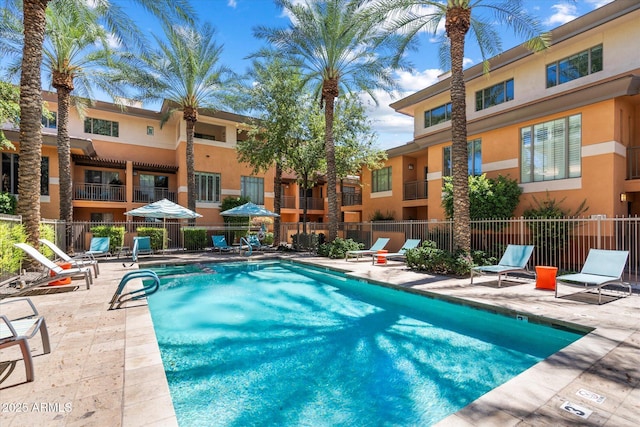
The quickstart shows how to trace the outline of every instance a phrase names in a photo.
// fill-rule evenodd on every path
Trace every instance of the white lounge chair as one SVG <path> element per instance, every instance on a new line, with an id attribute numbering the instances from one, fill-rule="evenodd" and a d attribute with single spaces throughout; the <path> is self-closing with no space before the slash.
<path id="1" fill-rule="evenodd" d="M 46 269 L 45 273 L 42 277 L 38 278 L 30 283 L 30 286 L 35 286 L 69 277 L 71 278 L 83 276 L 85 280 L 87 289 L 89 289 L 92 282 L 92 273 L 90 267 L 80 267 L 65 269 L 55 263 L 39 252 L 33 247 L 25 243 L 14 243 L 15 246 L 21 249 Z"/>
<path id="2" fill-rule="evenodd" d="M 383 260 L 383 264 L 387 264 L 389 259 L 400 259 L 402 260 L 406 258 L 406 250 L 411 249 L 417 248 L 421 241 L 420 239 L 407 239 L 401 248 L 397 252 L 393 253 L 387 253 L 373 254 L 372 257 L 373 264 L 375 264 L 381 260 Z"/>
<path id="3" fill-rule="evenodd" d="M 47 239 L 39 239 L 40 242 L 50 248 L 58 258 L 64 262 L 71 264 L 72 267 L 80 268 L 90 266 L 94 269 L 94 275 L 97 279 L 99 272 L 98 260 L 90 257 L 83 257 L 79 258 L 71 257 L 55 244 Z"/>
<path id="4" fill-rule="evenodd" d="M 598 289 L 598 304 L 601 304 L 601 288 L 607 285 L 616 284 L 629 287 L 629 295 L 633 294 L 630 283 L 625 283 L 622 279 L 622 275 L 629 255 L 629 251 L 590 249 L 589 253 L 580 273 L 563 275 L 556 278 L 555 297 L 558 298 L 558 285 L 563 285 L 581 288 L 587 291 L 593 289 Z"/>
<path id="5" fill-rule="evenodd" d="M 358 261 L 360 257 L 375 254 L 378 250 L 382 250 L 390 240 L 389 238 L 378 238 L 374 244 L 368 249 L 362 250 L 357 250 L 347 251 L 345 254 L 345 262 L 350 258 L 356 258 Z"/>
<path id="6" fill-rule="evenodd" d="M 19 344 L 25 365 L 26 378 L 27 382 L 34 381 L 34 373 L 33 362 L 28 340 L 32 338 L 40 331 L 43 347 L 43 353 L 47 354 L 51 352 L 49 337 L 44 317 L 39 316 L 38 312 L 34 305 L 29 298 L 18 298 L 15 299 L 0 301 L 0 305 L 11 304 L 19 302 L 26 302 L 30 307 L 32 312 L 24 316 L 12 319 L 4 314 L 0 314 L 0 349 Z M 0 310 L 1 313 L 5 310 Z"/>
<path id="7" fill-rule="evenodd" d="M 502 276 L 505 276 L 510 273 L 521 272 L 530 273 L 528 269 L 527 265 L 532 254 L 534 246 L 530 245 L 513 245 L 509 244 L 506 249 L 502 257 L 497 265 L 479 266 L 471 269 L 471 284 L 473 284 L 474 275 L 489 274 L 498 274 L 498 287 L 501 287 Z"/>

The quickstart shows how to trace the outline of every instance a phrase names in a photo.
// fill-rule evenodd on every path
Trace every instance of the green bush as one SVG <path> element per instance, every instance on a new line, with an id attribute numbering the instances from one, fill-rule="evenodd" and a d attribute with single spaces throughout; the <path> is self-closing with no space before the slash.
<path id="1" fill-rule="evenodd" d="M 395 219 L 395 212 L 392 212 L 388 211 L 384 214 L 379 210 L 375 210 L 373 214 L 371 215 L 370 216 L 370 221 L 394 221 Z"/>
<path id="2" fill-rule="evenodd" d="M 187 250 L 202 250 L 207 247 L 207 232 L 205 229 L 193 228 L 183 228 L 184 240 L 184 245 Z"/>
<path id="3" fill-rule="evenodd" d="M 89 228 L 94 237 L 110 237 L 109 250 L 113 255 L 117 252 L 117 248 L 123 246 L 125 231 L 125 226 L 96 226 Z"/>
<path id="4" fill-rule="evenodd" d="M 458 251 L 453 254 L 447 251 L 437 248 L 435 242 L 426 240 L 419 248 L 407 250 L 406 255 L 407 265 L 410 269 L 427 272 L 433 274 L 463 276 L 468 275 L 472 267 L 479 265 L 495 264 L 496 258 L 488 258 L 484 252 L 480 251 L 474 251 L 469 255 L 462 251 Z"/>
<path id="5" fill-rule="evenodd" d="M 264 234 L 266 235 L 265 236 L 262 242 L 265 245 L 269 245 L 269 246 L 273 245 L 274 241 L 274 235 L 272 232 L 268 232 Z"/>
<path id="6" fill-rule="evenodd" d="M 478 176 L 469 176 L 470 220 L 495 219 L 504 219 L 511 218 L 518 204 L 522 190 L 519 186 L 517 180 L 513 180 L 503 176 L 499 176 L 495 179 L 491 178 L 487 178 L 485 174 Z M 444 207 L 447 218 L 453 218 L 453 185 L 451 177 L 445 177 L 444 180 L 442 206 Z"/>
<path id="7" fill-rule="evenodd" d="M 20 224 L 0 223 L 0 275 L 9 274 L 14 275 L 19 273 L 20 269 L 21 261 L 25 255 L 23 251 L 15 247 L 14 248 L 14 243 L 20 243 L 25 242 L 27 237 L 23 226 Z"/>
<path id="8" fill-rule="evenodd" d="M 334 259 L 345 258 L 346 251 L 356 250 L 360 250 L 364 249 L 364 244 L 356 242 L 351 239 L 343 239 L 338 237 L 331 242 L 325 243 L 318 247 L 318 255 Z"/>
<path id="9" fill-rule="evenodd" d="M 156 251 L 160 251 L 164 250 L 167 246 L 167 230 L 163 228 L 149 227 L 140 227 L 136 229 L 138 236 L 142 237 L 146 236 L 150 237 L 150 242 L 152 250 Z"/>
<path id="10" fill-rule="evenodd" d="M 0 214 L 5 214 L 14 215 L 16 211 L 17 201 L 15 196 L 9 193 L 4 192 L 0 192 Z"/>
<path id="11" fill-rule="evenodd" d="M 40 239 L 46 239 L 52 242 L 55 242 L 55 231 L 53 227 L 49 225 L 41 223 L 39 228 L 40 232 Z M 54 259 L 55 255 L 53 251 L 47 246 L 43 244 L 40 245 L 40 250 L 46 257 L 50 259 Z"/>

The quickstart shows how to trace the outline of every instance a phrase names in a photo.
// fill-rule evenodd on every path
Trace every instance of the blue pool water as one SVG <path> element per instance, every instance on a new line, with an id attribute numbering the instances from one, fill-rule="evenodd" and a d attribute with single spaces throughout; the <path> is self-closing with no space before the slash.
<path id="1" fill-rule="evenodd" d="M 380 426 L 427 426 L 433 424 L 579 338 L 581 334 L 522 321 L 476 309 L 357 281 L 290 263 L 237 263 L 157 269 L 162 278 L 161 290 L 149 297 L 149 304 L 178 420 L 181 426 Z"/>

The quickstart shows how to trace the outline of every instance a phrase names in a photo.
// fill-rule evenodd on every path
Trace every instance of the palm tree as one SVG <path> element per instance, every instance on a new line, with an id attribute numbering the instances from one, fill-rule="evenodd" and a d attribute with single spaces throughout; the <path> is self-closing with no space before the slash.
<path id="1" fill-rule="evenodd" d="M 435 35 L 439 26 L 444 19 L 446 39 L 440 45 L 440 55 L 443 65 L 450 61 L 451 69 L 451 78 L 450 91 L 452 108 L 451 117 L 452 143 L 452 174 L 454 190 L 453 238 L 455 247 L 466 252 L 470 252 L 471 242 L 468 183 L 468 163 L 466 113 L 466 89 L 463 70 L 463 63 L 466 35 L 471 32 L 478 44 L 483 58 L 485 71 L 489 72 L 487 58 L 498 54 L 501 50 L 500 38 L 496 28 L 496 22 L 506 24 L 518 35 L 527 39 L 527 48 L 537 51 L 547 47 L 549 40 L 547 34 L 542 34 L 539 28 L 539 23 L 528 15 L 523 9 L 521 0 L 492 1 L 488 0 L 448 0 L 444 2 L 425 0 L 379 0 L 369 9 L 375 21 L 384 22 L 391 32 L 399 32 L 404 40 L 398 52 L 398 59 L 420 31 L 425 30 Z M 490 20 L 481 15 L 482 10 L 490 10 L 494 19 Z"/>
<path id="2" fill-rule="evenodd" d="M 288 12 L 292 18 L 292 24 L 286 29 L 257 28 L 253 31 L 257 37 L 265 39 L 273 45 L 273 50 L 263 50 L 257 53 L 258 56 L 276 55 L 301 70 L 303 83 L 312 87 L 324 110 L 325 120 L 325 153 L 327 165 L 327 176 L 329 208 L 328 241 L 337 238 L 338 213 L 335 146 L 333 125 L 335 100 L 342 93 L 363 92 L 368 94 L 376 101 L 372 91 L 379 89 L 390 91 L 396 86 L 391 74 L 393 69 L 400 66 L 400 61 L 393 62 L 391 56 L 386 56 L 387 48 L 392 47 L 394 39 L 388 38 L 381 41 L 377 37 L 377 30 L 366 22 L 361 0 L 324 0 L 301 3 L 291 0 L 276 0 L 277 5 Z"/>
<path id="3" fill-rule="evenodd" d="M 40 168 L 36 166 L 41 164 L 42 137 L 41 132 L 42 104 L 41 66 L 46 24 L 46 9 L 51 0 L 22 0 L 22 10 L 24 34 L 22 51 L 20 85 L 20 163 L 31 167 L 19 167 L 18 186 L 19 198 L 17 212 L 22 216 L 27 236 L 27 241 L 35 247 L 39 247 L 40 201 L 40 183 L 41 175 Z M 192 19 L 194 15 L 187 0 L 136 0 L 147 10 L 166 21 L 171 21 L 175 17 Z M 73 8 L 86 8 L 89 3 L 83 0 L 56 0 L 60 7 Z M 117 13 L 106 18 L 109 30 L 120 24 L 126 25 L 129 21 L 120 19 Z M 91 6 L 97 8 L 104 4 L 111 5 L 107 0 L 92 0 Z M 9 2 L 4 11 L 19 8 L 19 1 Z M 133 41 L 140 40 L 132 25 L 128 33 Z M 106 8 L 117 12 L 118 8 Z"/>
<path id="4" fill-rule="evenodd" d="M 198 120 L 198 110 L 203 108 L 214 109 L 217 100 L 233 73 L 227 68 L 219 64 L 223 45 L 219 45 L 214 41 L 215 29 L 207 23 L 200 28 L 192 26 L 173 26 L 165 23 L 164 28 L 166 41 L 157 36 L 154 37 L 159 48 L 147 54 L 140 55 L 138 65 L 126 69 L 121 77 L 123 82 L 128 82 L 141 90 L 140 98 L 145 99 L 170 101 L 170 107 L 164 114 L 161 124 L 165 123 L 176 111 L 182 111 L 186 126 L 186 148 L 188 203 L 188 208 L 192 210 L 196 209 L 196 196 L 194 148 L 194 134 L 195 124 Z"/>

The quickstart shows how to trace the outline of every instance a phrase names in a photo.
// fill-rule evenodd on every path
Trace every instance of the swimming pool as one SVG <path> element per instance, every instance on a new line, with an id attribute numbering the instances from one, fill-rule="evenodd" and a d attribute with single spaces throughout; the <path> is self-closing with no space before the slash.
<path id="1" fill-rule="evenodd" d="M 579 338 L 581 333 L 521 321 L 481 310 L 348 279 L 342 275 L 284 262 L 194 265 L 157 270 L 162 277 L 161 290 L 149 297 L 149 305 L 177 417 L 181 426 L 275 425 L 282 426 L 384 425 L 425 426 L 435 423 Z"/>

